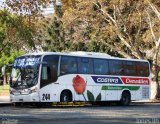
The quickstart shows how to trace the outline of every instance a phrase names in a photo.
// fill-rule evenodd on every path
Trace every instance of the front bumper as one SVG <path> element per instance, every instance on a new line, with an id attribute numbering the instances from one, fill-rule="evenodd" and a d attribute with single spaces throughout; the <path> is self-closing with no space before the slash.
<path id="1" fill-rule="evenodd" d="M 15 94 L 17 95 L 11 94 L 10 97 L 10 102 L 14 102 L 12 103 L 19 102 L 39 102 L 40 101 L 39 96 L 39 95 L 36 91 L 35 93 L 27 94 L 23 95 L 25 94 L 17 94 L 19 95 Z"/>

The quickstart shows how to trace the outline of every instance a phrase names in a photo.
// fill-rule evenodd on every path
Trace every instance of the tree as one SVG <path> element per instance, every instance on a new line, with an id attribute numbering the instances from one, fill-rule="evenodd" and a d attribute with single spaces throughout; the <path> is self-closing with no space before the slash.
<path id="1" fill-rule="evenodd" d="M 14 60 L 16 57 L 21 55 L 24 54 L 24 51 L 18 51 L 12 50 L 14 51 L 4 52 L 0 55 L 0 69 L 4 66 L 6 66 L 6 71 L 5 69 L 6 74 L 4 75 L 3 76 L 3 80 L 4 78 L 3 83 L 3 84 L 7 84 L 6 83 L 7 78 L 11 72 L 9 71 L 11 71 L 11 67 L 10 64 L 13 64 Z M 0 71 L 0 78 L 2 74 L 1 73 Z"/>
<path id="2" fill-rule="evenodd" d="M 41 44 L 42 43 L 38 41 L 37 42 L 35 37 L 38 37 L 39 33 L 37 31 L 39 28 L 37 24 L 37 20 L 38 21 L 45 17 L 42 14 L 42 8 L 45 8 L 50 4 L 54 3 L 54 0 L 18 0 L 5 0 L 5 4 L 4 9 L 5 10 L 11 15 L 12 15 L 11 17 L 15 16 L 17 20 L 12 21 L 12 23 L 9 23 L 13 26 L 11 28 L 13 29 L 16 35 L 18 34 L 18 42 L 23 44 L 24 46 L 25 44 L 25 48 L 27 51 L 31 50 L 35 50 L 37 46 L 38 48 L 40 43 Z M 17 42 L 17 39 L 16 40 Z"/>
<path id="3" fill-rule="evenodd" d="M 153 62 L 152 71 L 152 83 L 153 81 L 152 86 L 152 97 L 153 99 L 159 97 L 160 97 L 159 94 L 160 93 L 159 88 L 158 75 L 159 71 L 158 67 L 159 63 L 158 57 L 159 59 L 160 45 L 160 34 L 158 30 L 159 30 L 160 26 L 160 12 L 157 7 L 153 4 L 149 2 L 149 5 L 151 9 L 157 17 L 153 18 L 152 13 L 149 11 L 147 11 L 148 19 L 148 25 L 149 25 L 152 38 L 152 42 L 154 43 L 154 47 L 150 50 L 150 52 L 152 56 L 152 64 Z"/>
<path id="4" fill-rule="evenodd" d="M 1 46 L 0 51 L 0 55 L 5 51 L 7 51 L 15 49 L 20 49 L 25 46 L 32 47 L 34 47 L 33 36 L 34 30 L 30 27 L 27 24 L 25 19 L 21 17 L 14 14 L 12 14 L 5 10 L 1 10 L 0 13 L 0 26 L 1 24 L 0 35 L 1 40 L 0 43 Z"/>
<path id="5" fill-rule="evenodd" d="M 20 1 L 12 0 L 6 0 L 5 5 L 6 3 L 6 8 L 9 12 L 14 13 L 25 20 L 27 26 L 28 24 L 29 28 L 33 28 L 35 32 L 32 32 L 34 36 L 34 41 L 32 40 L 33 41 L 28 43 L 32 43 L 37 45 L 35 46 L 40 46 L 41 48 L 41 44 L 46 44 L 44 45 L 46 46 L 42 45 L 42 47 L 45 50 L 50 50 L 54 51 L 60 49 L 58 50 L 62 50 L 62 46 L 64 49 L 64 36 L 62 36 L 63 34 L 63 28 L 62 28 L 59 30 L 58 28 L 62 27 L 61 16 L 62 16 L 61 13 L 62 10 L 58 0 L 24 0 Z M 42 8 L 46 8 L 49 4 L 53 4 L 55 9 L 56 16 L 54 16 L 54 19 L 52 24 L 52 28 L 48 28 L 47 30 L 43 31 L 43 29 L 47 29 L 45 28 L 46 24 L 44 27 L 39 25 L 40 24 L 42 24 L 41 21 L 42 19 L 43 21 L 45 20 L 43 15 L 42 14 Z M 48 38 L 44 38 L 44 33 L 46 36 L 46 33 Z M 39 24 L 37 26 L 37 22 L 41 22 Z M 52 47 L 50 47 L 51 45 L 50 41 L 51 43 L 52 41 Z M 64 2 L 67 3 L 69 3 L 69 1 Z M 38 28 L 41 27 L 41 29 Z M 48 25 L 46 26 L 48 27 Z"/>
<path id="6" fill-rule="evenodd" d="M 23 49 L 27 47 L 33 47 L 34 45 L 33 38 L 32 36 L 33 30 L 27 25 L 25 20 L 19 16 L 12 14 L 5 10 L 0 10 L 0 69 L 5 65 L 12 64 L 15 58 L 23 53 L 24 52 L 21 52 L 23 47 Z M 6 75 L 4 75 L 4 84 L 6 80 Z M 9 71 L 8 69 L 7 72 Z"/>
<path id="7" fill-rule="evenodd" d="M 64 24 L 65 23 L 63 19 L 63 15 L 64 13 L 61 6 L 56 6 L 55 8 L 55 12 L 54 14 L 43 19 L 39 22 L 41 27 L 38 32 L 39 32 L 39 35 L 37 39 L 38 40 L 40 41 L 41 39 L 43 46 L 42 44 L 42 49 L 45 51 L 84 51 L 101 52 L 108 52 L 109 50 L 105 44 L 99 42 L 99 43 L 93 40 L 90 42 L 81 42 L 80 40 L 74 41 L 74 39 L 72 36 L 73 31 L 65 27 Z M 113 54 L 112 52 L 109 53 Z"/>

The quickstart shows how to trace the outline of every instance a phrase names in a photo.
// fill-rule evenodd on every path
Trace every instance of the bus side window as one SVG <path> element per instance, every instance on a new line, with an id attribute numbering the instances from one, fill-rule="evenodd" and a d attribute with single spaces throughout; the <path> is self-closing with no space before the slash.
<path id="1" fill-rule="evenodd" d="M 112 75 L 124 75 L 123 61 L 121 60 L 109 60 L 109 74 Z"/>
<path id="2" fill-rule="evenodd" d="M 104 59 L 95 59 L 93 60 L 94 64 L 94 74 L 105 75 L 107 75 L 109 70 L 108 69 L 108 62 Z"/>
<path id="3" fill-rule="evenodd" d="M 135 62 L 128 61 L 124 61 L 123 65 L 124 63 L 124 69 L 125 71 L 124 70 L 125 76 L 136 76 L 136 66 Z"/>
<path id="4" fill-rule="evenodd" d="M 62 64 L 61 67 L 61 71 L 60 72 L 62 75 L 67 73 L 67 65 L 66 64 Z"/>
<path id="5" fill-rule="evenodd" d="M 66 56 L 62 56 L 61 60 L 60 73 L 61 75 L 68 74 L 73 74 L 77 73 L 77 58 L 75 57 Z"/>
<path id="6" fill-rule="evenodd" d="M 143 76 L 141 77 L 149 76 L 149 66 L 147 62 L 137 62 L 137 76 Z"/>
<path id="7" fill-rule="evenodd" d="M 86 58 L 78 58 L 78 72 L 81 74 L 93 74 L 93 64 L 92 59 Z"/>

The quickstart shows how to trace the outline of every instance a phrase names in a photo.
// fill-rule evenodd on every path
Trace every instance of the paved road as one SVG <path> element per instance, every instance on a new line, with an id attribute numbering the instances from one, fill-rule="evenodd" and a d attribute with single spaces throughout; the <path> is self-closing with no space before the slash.
<path id="1" fill-rule="evenodd" d="M 128 106 L 98 106 L 78 107 L 58 107 L 44 108 L 24 107 L 4 106 L 0 106 L 0 115 L 1 121 L 0 123 L 5 124 L 30 124 L 28 123 L 35 124 L 86 124 L 108 124 L 106 123 L 113 124 L 118 124 L 143 123 L 147 124 L 151 123 L 155 124 L 156 123 L 160 124 L 160 103 L 156 103 L 150 104 L 152 103 L 143 104 L 138 103 Z"/>

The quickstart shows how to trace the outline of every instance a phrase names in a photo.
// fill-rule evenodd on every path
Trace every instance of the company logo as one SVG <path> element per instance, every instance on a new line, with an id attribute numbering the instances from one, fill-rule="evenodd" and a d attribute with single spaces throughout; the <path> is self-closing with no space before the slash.
<path id="1" fill-rule="evenodd" d="M 136 84 L 145 85 L 149 85 L 149 79 L 147 78 L 129 78 L 123 77 L 121 78 L 124 83 L 127 84 Z"/>
<path id="2" fill-rule="evenodd" d="M 95 83 L 102 83 L 115 84 L 122 84 L 122 81 L 117 77 L 113 77 L 99 76 L 91 76 Z"/>

